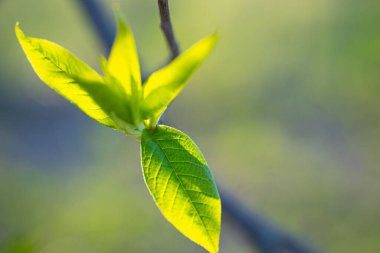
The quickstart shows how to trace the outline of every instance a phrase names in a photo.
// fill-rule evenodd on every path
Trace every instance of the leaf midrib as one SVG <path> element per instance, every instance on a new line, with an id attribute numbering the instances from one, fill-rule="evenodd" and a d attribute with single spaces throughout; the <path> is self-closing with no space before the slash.
<path id="1" fill-rule="evenodd" d="M 57 68 L 62 72 L 68 76 L 75 83 L 77 83 L 76 79 L 77 77 L 78 76 L 71 73 L 70 73 L 58 64 L 50 57 L 46 53 L 43 49 L 42 51 L 40 46 L 35 46 L 28 40 L 30 44 L 34 51 L 38 52 L 39 53 L 43 56 L 43 60 L 47 60 L 49 62 Z M 71 81 L 64 83 L 70 83 Z"/>

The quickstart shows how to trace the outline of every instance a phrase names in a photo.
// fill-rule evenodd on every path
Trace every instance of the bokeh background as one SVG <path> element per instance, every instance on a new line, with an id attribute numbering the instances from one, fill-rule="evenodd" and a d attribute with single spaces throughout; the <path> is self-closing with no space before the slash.
<path id="1" fill-rule="evenodd" d="M 193 0 L 189 1 L 171 1 L 172 17 L 178 39 L 183 49 L 217 29 L 222 35 L 221 43 L 167 112 L 167 121 L 190 135 L 198 143 L 214 172 L 219 184 L 250 208 L 268 218 L 279 227 L 296 235 L 325 252 L 380 252 L 380 28 L 380 2 L 371 0 L 284 0 L 280 1 L 248 0 Z M 14 26 L 17 20 L 27 34 L 52 40 L 64 46 L 97 69 L 99 56 L 104 52 L 103 45 L 76 0 L 0 0 L 0 252 L 14 253 L 157 252 L 205 252 L 177 232 L 160 214 L 145 187 L 139 163 L 139 147 L 137 141 L 97 124 L 40 82 L 25 58 L 14 36 Z M 156 0 L 105 1 L 108 13 L 117 2 L 134 31 L 144 68 L 148 72 L 163 64 L 169 57 L 160 28 Z M 222 228 L 221 252 L 253 252 L 252 246 L 226 221 Z"/>

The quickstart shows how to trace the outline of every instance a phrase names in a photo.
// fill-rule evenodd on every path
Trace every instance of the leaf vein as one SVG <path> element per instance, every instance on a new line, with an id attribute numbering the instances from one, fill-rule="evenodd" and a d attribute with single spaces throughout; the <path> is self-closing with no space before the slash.
<path id="1" fill-rule="evenodd" d="M 187 195 L 190 200 L 190 202 L 192 205 L 202 223 L 205 230 L 206 230 L 208 238 L 212 242 L 213 240 L 206 226 L 205 222 L 200 214 L 199 210 L 198 209 L 193 202 L 191 197 L 189 194 L 187 189 L 185 188 L 183 183 L 179 176 L 177 174 L 174 168 L 174 166 L 171 166 L 172 170 L 174 171 L 174 175 L 177 177 L 182 188 L 183 188 Z M 157 143 L 157 145 L 162 151 L 167 161 L 168 161 L 170 165 L 171 163 L 165 152 L 165 150 L 161 147 L 159 143 Z M 155 187 L 157 186 L 156 184 Z M 162 166 L 162 163 L 161 164 Z M 156 181 L 157 183 L 157 180 Z"/>

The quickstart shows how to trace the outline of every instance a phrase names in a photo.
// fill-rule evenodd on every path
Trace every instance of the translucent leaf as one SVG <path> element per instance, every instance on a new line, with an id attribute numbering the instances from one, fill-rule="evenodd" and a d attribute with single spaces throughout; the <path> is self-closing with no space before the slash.
<path id="1" fill-rule="evenodd" d="M 16 35 L 27 57 L 33 68 L 42 81 L 70 101 L 75 104 L 84 112 L 92 118 L 105 125 L 117 129 L 121 129 L 120 125 L 115 121 L 113 115 L 121 119 L 125 120 L 128 113 L 124 111 L 126 101 L 122 94 L 111 87 L 105 85 L 101 76 L 87 65 L 77 58 L 67 50 L 56 44 L 46 40 L 28 37 L 23 33 L 17 24 L 16 26 Z"/>
<path id="2" fill-rule="evenodd" d="M 133 100 L 139 100 L 137 99 L 136 99 L 132 96 L 126 94 L 125 88 L 121 83 L 109 70 L 107 65 L 107 61 L 103 58 L 101 58 L 101 62 L 102 70 L 104 74 L 104 82 L 119 94 L 120 97 L 123 97 L 126 102 L 123 106 L 125 110 L 126 114 L 124 117 L 119 117 L 126 119 L 125 121 L 130 125 L 126 128 L 135 128 L 132 126 L 136 126 L 139 122 L 140 117 L 138 109 L 139 104 L 137 103 L 133 104 Z"/>
<path id="3" fill-rule="evenodd" d="M 180 92 L 183 88 L 188 80 L 197 68 L 207 57 L 214 47 L 219 37 L 215 34 L 205 38 L 191 47 L 191 48 L 186 51 L 165 67 L 152 74 L 148 79 L 143 87 L 144 100 L 142 109 L 142 113 L 146 119 L 151 119 L 155 123 L 168 106 Z"/>
<path id="4" fill-rule="evenodd" d="M 141 76 L 139 63 L 138 56 L 133 35 L 131 30 L 128 26 L 120 16 L 118 16 L 118 32 L 111 51 L 109 59 L 107 68 L 110 73 L 121 82 L 128 96 L 134 97 L 138 97 L 137 94 L 141 93 Z"/>
<path id="5" fill-rule="evenodd" d="M 157 205 L 163 214 L 180 232 L 212 253 L 218 252 L 219 239 L 221 222 L 221 203 L 217 188 L 212 174 L 202 154 L 194 142 L 187 136 L 178 130 L 165 126 L 159 126 L 154 130 L 144 130 L 141 142 L 141 152 L 144 177 L 147 185 Z"/>

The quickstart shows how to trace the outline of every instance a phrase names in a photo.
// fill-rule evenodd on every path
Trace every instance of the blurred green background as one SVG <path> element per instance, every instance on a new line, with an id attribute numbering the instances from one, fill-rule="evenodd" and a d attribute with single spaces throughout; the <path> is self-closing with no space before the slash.
<path id="1" fill-rule="evenodd" d="M 380 2 L 371 0 L 291 0 L 275 1 L 253 0 L 193 0 L 189 1 L 171 1 L 172 18 L 182 50 L 202 37 L 217 30 L 223 35 L 217 48 L 169 110 L 166 121 L 192 136 L 203 151 L 220 185 L 244 202 L 250 208 L 270 219 L 279 227 L 297 235 L 326 252 L 380 252 L 380 170 Z M 89 119 L 77 109 L 40 82 L 21 51 L 13 32 L 15 23 L 19 21 L 26 34 L 54 41 L 69 49 L 82 59 L 99 69 L 98 59 L 104 50 L 93 28 L 75 0 L 1 0 L 0 8 L 0 252 L 15 253 L 37 252 L 42 253 L 205 252 L 177 232 L 160 214 L 145 187 L 140 167 L 138 143 Z M 105 2 L 109 8 L 117 2 L 134 31 L 144 67 L 148 71 L 155 69 L 167 60 L 168 54 L 160 28 L 156 0 L 110 0 Z M 233 226 L 225 222 L 222 229 L 221 252 L 252 252 L 252 248 Z"/>

